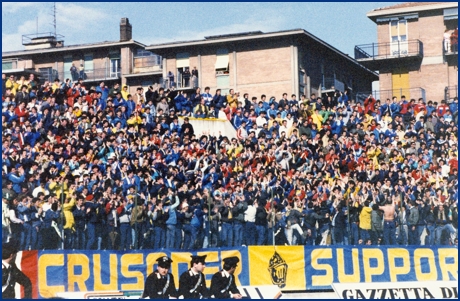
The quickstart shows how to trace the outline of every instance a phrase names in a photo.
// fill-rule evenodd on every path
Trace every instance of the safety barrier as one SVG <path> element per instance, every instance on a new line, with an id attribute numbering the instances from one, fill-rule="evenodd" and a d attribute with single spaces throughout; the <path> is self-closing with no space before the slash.
<path id="1" fill-rule="evenodd" d="M 189 117 L 189 123 L 193 126 L 195 134 L 198 138 L 204 133 L 214 136 L 218 137 L 220 131 L 222 134 L 222 136 L 227 136 L 229 139 L 236 138 L 236 131 L 232 124 L 227 119 L 205 118 L 195 118 Z M 179 124 L 183 124 L 183 119 L 181 116 L 179 119 Z"/>
<path id="2" fill-rule="evenodd" d="M 414 281 L 458 281 L 458 249 L 453 247 L 354 247 L 350 246 L 338 247 L 282 246 L 275 247 L 265 246 L 249 246 L 251 247 L 209 249 L 192 252 L 184 252 L 180 250 L 142 250 L 126 252 L 118 251 L 23 251 L 18 254 L 16 264 L 33 282 L 33 298 L 51 298 L 62 292 L 115 291 L 135 291 L 142 290 L 147 276 L 154 271 L 157 258 L 165 255 L 172 258 L 171 272 L 176 279 L 189 268 L 190 255 L 207 255 L 205 274 L 208 288 L 213 274 L 220 271 L 223 257 L 236 256 L 241 260 L 234 274 L 237 286 L 250 286 L 277 285 L 281 290 L 290 291 L 320 290 L 331 289 L 332 283 L 368 283 Z"/>

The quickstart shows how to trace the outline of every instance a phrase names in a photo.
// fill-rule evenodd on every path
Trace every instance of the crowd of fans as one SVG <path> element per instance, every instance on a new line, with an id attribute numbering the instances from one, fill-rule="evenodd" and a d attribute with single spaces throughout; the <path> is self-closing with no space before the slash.
<path id="1" fill-rule="evenodd" d="M 283 94 L 281 98 L 243 95 L 231 90 L 224 96 L 219 89 L 213 95 L 207 86 L 202 93 L 199 87 L 192 94 L 159 88 L 138 89 L 134 95 L 128 94 L 128 88 L 117 83 L 109 89 L 103 82 L 94 87 L 80 79 L 38 83 L 32 73 L 28 79 L 3 76 L 2 119 L 2 241 L 14 240 L 22 250 L 37 249 L 149 249 L 170 248 L 187 250 L 210 247 L 230 247 L 246 245 L 457 245 L 458 211 L 458 172 L 457 127 L 458 99 L 436 102 L 395 97 L 380 101 L 371 95 L 360 103 L 339 91 L 322 99 L 313 94 L 309 97 Z M 225 133 L 195 132 L 189 118 L 227 118 L 236 129 L 236 138 L 229 139 Z"/>

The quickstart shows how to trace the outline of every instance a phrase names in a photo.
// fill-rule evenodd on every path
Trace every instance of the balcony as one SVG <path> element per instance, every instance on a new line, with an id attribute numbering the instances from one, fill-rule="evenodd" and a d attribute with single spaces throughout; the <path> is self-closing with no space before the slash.
<path id="1" fill-rule="evenodd" d="M 100 68 L 102 69 L 85 70 L 83 78 L 85 82 L 97 81 L 112 80 L 117 80 L 121 78 L 121 68 Z"/>
<path id="2" fill-rule="evenodd" d="M 410 40 L 406 41 L 401 41 L 385 43 L 376 43 L 360 45 L 355 46 L 355 59 L 366 67 L 372 70 L 379 70 L 384 65 L 388 66 L 389 63 L 393 62 L 399 64 L 402 62 L 407 63 L 414 62 L 421 62 L 423 55 L 423 43 L 419 40 Z"/>
<path id="3" fill-rule="evenodd" d="M 454 44 L 446 45 L 445 46 L 443 42 L 442 45 L 443 53 L 444 57 L 444 61 L 450 66 L 458 66 L 458 43 Z M 447 46 L 447 50 L 446 48 Z"/>
<path id="4" fill-rule="evenodd" d="M 102 68 L 98 69 L 92 69 L 84 70 L 83 77 L 85 82 L 95 82 L 115 80 L 119 80 L 121 77 L 121 68 L 111 69 L 113 68 Z M 55 78 L 57 78 L 61 81 L 65 81 L 65 79 L 69 78 L 74 82 L 78 80 L 80 76 L 79 72 L 76 77 L 73 77 L 70 71 L 62 72 L 58 72 L 50 68 L 42 68 L 44 69 L 39 71 L 41 71 L 41 77 L 43 80 L 54 81 Z M 51 70 L 44 70 L 49 69 Z"/>
<path id="5" fill-rule="evenodd" d="M 387 98 L 392 99 L 393 95 L 399 98 L 403 95 L 409 100 L 413 98 L 417 100 L 417 99 L 422 98 L 426 101 L 426 94 L 425 89 L 419 87 L 417 88 L 395 89 L 385 90 L 365 91 L 361 91 L 356 94 L 356 100 L 362 104 L 367 97 L 371 94 L 373 95 L 375 99 L 379 99 L 382 105 Z"/>
<path id="6" fill-rule="evenodd" d="M 158 56 L 147 56 L 143 57 L 134 57 L 133 60 L 133 73 L 131 74 L 142 74 L 146 73 L 151 74 L 162 74 L 162 66 L 157 57 Z"/>

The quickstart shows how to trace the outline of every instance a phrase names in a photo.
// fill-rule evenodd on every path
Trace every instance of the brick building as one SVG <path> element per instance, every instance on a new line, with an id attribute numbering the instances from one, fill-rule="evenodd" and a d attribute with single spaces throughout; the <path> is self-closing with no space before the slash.
<path id="1" fill-rule="evenodd" d="M 132 27 L 127 17 L 120 20 L 120 41 L 109 41 L 87 44 L 64 46 L 63 36 L 50 33 L 43 33 L 23 36 L 24 50 L 6 52 L 2 52 L 2 72 L 19 76 L 34 73 L 39 75 L 41 81 L 48 80 L 53 82 L 56 77 L 63 81 L 67 78 L 73 78 L 70 69 L 73 63 L 78 70 L 78 76 L 80 76 L 80 67 L 84 68 L 83 73 L 85 82 L 90 86 L 94 86 L 103 81 L 110 86 L 117 82 L 130 85 L 130 93 L 135 93 L 136 87 L 142 85 L 146 86 L 161 82 L 161 61 L 160 57 L 145 50 L 145 45 L 132 39 Z"/>
<path id="2" fill-rule="evenodd" d="M 120 24 L 120 41 L 64 46 L 63 37 L 52 33 L 23 36 L 24 50 L 2 52 L 2 72 L 7 74 L 26 75 L 33 73 L 39 75 L 41 81 L 48 80 L 72 78 L 70 70 L 73 64 L 78 69 L 83 68 L 84 79 L 88 87 L 95 86 L 103 81 L 110 86 L 116 82 L 129 85 L 130 93 L 135 93 L 136 88 L 140 86 L 145 87 L 154 84 L 169 86 L 169 72 L 173 73 L 177 89 L 186 90 L 193 88 L 191 81 L 185 82 L 183 73 L 187 67 L 191 71 L 195 66 L 199 72 L 198 87 L 210 86 L 213 92 L 220 87 L 224 95 L 230 88 L 256 97 L 266 92 L 279 98 L 285 91 L 289 94 L 320 94 L 347 89 L 352 96 L 356 91 L 370 90 L 373 81 L 378 80 L 378 75 L 347 55 L 302 29 L 265 33 L 259 31 L 246 33 L 206 37 L 202 40 L 178 42 L 147 46 L 132 39 L 132 28 L 128 18 L 122 18 Z"/>
<path id="3" fill-rule="evenodd" d="M 380 93 L 379 98 L 383 99 L 404 95 L 409 99 L 423 97 L 427 100 L 439 101 L 443 99 L 451 99 L 458 94 L 458 48 L 451 37 L 458 25 L 458 2 L 422 2 L 418 3 L 405 3 L 373 10 L 366 15 L 377 24 L 377 43 L 355 46 L 355 58 L 362 64 L 368 68 L 379 72 Z M 444 43 L 444 35 L 446 35 L 448 42 Z"/>
<path id="4" fill-rule="evenodd" d="M 221 88 L 224 95 L 230 88 L 243 93 L 247 92 L 251 96 L 259 96 L 264 93 L 270 93 L 267 97 L 272 95 L 278 98 L 285 92 L 289 94 L 300 94 L 321 93 L 347 89 L 351 92 L 371 88 L 372 82 L 378 79 L 377 74 L 364 67 L 352 58 L 304 30 L 300 29 L 265 33 L 259 31 L 246 33 L 205 37 L 201 40 L 166 43 L 147 46 L 146 49 L 162 56 L 163 78 L 167 78 L 168 74 L 173 74 L 178 89 L 190 89 L 192 84 L 183 78 L 184 69 L 192 70 L 195 66 L 198 71 L 198 87 L 209 86 L 213 92 L 217 88 Z"/>

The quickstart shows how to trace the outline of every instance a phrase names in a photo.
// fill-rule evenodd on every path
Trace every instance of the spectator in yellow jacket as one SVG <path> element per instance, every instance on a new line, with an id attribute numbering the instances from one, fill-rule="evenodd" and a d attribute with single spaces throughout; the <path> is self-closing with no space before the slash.
<path id="1" fill-rule="evenodd" d="M 314 124 L 315 123 L 317 127 L 317 130 L 320 131 L 322 127 L 322 124 L 323 118 L 319 113 L 319 112 L 318 108 L 315 108 L 315 110 L 311 117 Z"/>
<path id="2" fill-rule="evenodd" d="M 75 229 L 75 222 L 74 217 L 72 212 L 74 207 L 76 203 L 76 201 L 74 197 L 66 197 L 66 198 L 62 207 L 65 222 L 63 227 L 64 229 L 64 249 L 71 249 L 73 244 L 73 240 Z"/>
<path id="3" fill-rule="evenodd" d="M 371 216 L 372 208 L 368 206 L 370 204 L 368 200 L 367 200 L 363 202 L 365 203 L 364 204 L 359 215 L 359 219 L 360 237 L 364 242 L 370 239 L 370 231 L 372 227 L 371 224 Z"/>

